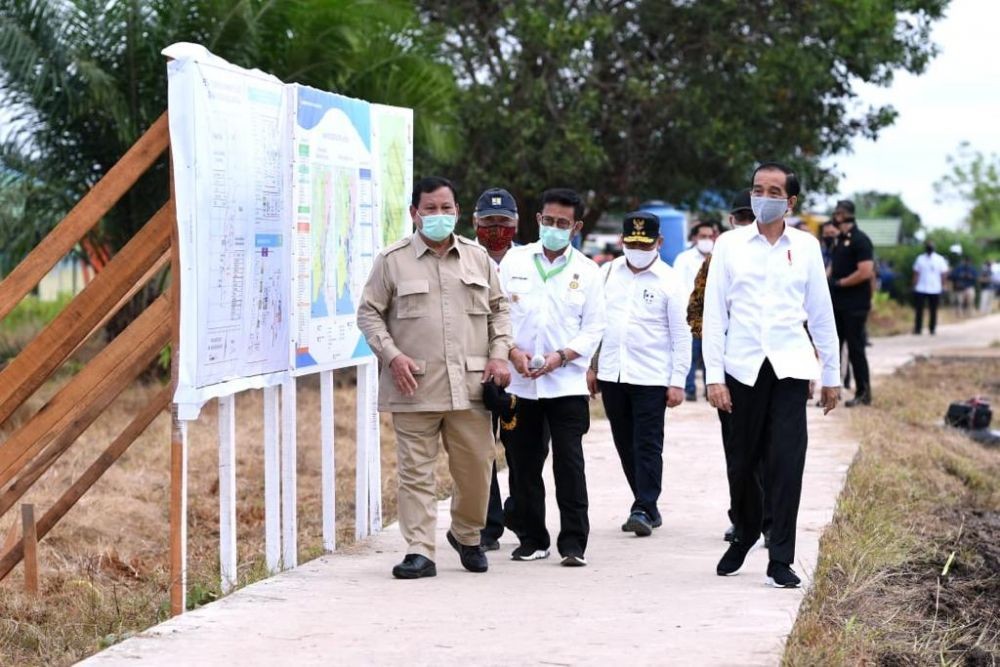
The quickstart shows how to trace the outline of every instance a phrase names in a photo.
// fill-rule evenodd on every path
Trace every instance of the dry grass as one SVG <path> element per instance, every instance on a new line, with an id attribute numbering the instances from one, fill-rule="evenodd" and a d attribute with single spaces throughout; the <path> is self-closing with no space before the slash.
<path id="1" fill-rule="evenodd" d="M 911 333 L 914 325 L 914 309 L 910 306 L 891 300 L 883 293 L 878 293 L 874 301 L 867 323 L 869 335 L 874 337 L 891 336 Z M 954 306 L 943 303 L 938 308 L 938 325 L 963 321 L 956 312 Z M 927 325 L 927 313 L 925 312 L 924 326 Z"/>
<path id="2" fill-rule="evenodd" d="M 913 665 L 934 664 L 995 665 L 1000 651 L 1000 451 L 979 445 L 957 431 L 939 426 L 949 402 L 976 394 L 1000 398 L 1000 360 L 931 361 L 910 365 L 877 387 L 875 408 L 852 413 L 852 425 L 861 439 L 861 448 L 850 470 L 831 526 L 824 532 L 814 583 L 786 645 L 785 662 L 792 665 L 845 664 Z"/>
<path id="3" fill-rule="evenodd" d="M 39 665 L 69 664 L 166 618 L 168 611 L 169 416 L 161 415 L 40 545 L 41 598 L 33 601 L 23 595 L 20 566 L 0 586 L 0 664 Z M 210 402 L 190 429 L 189 499 L 189 598 L 198 605 L 219 596 L 218 527 L 217 419 L 215 402 Z M 252 391 L 237 396 L 237 454 L 239 582 L 242 586 L 264 576 L 263 423 L 262 392 Z M 298 473 L 299 560 L 304 562 L 321 554 L 319 391 L 316 377 L 300 379 L 298 395 Z M 112 407 L 40 481 L 24 500 L 43 511 L 95 458 L 158 387 L 138 385 L 122 395 Z M 351 371 L 337 372 L 336 409 L 336 448 L 338 547 L 354 540 L 355 408 Z M 381 452 L 384 521 L 393 521 L 396 514 L 395 444 L 389 419 L 383 415 Z M 48 383 L 22 412 L 12 418 L 0 434 L 0 442 L 66 380 Z M 444 457 L 438 467 L 439 491 L 443 498 L 451 489 Z M 0 518 L 0 530 L 5 534 L 17 511 Z"/>

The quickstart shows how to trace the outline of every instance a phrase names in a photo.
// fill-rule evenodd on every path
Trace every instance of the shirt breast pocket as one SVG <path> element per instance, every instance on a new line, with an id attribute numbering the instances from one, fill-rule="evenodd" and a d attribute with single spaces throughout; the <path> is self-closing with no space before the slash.
<path id="1" fill-rule="evenodd" d="M 424 279 L 400 281 L 397 287 L 397 298 L 396 311 L 398 319 L 405 319 L 425 317 L 429 312 L 429 281 Z"/>
<path id="2" fill-rule="evenodd" d="M 466 312 L 472 315 L 488 315 L 490 312 L 489 299 L 489 285 L 487 279 L 477 276 L 463 276 L 461 280 L 466 289 L 468 296 Z"/>

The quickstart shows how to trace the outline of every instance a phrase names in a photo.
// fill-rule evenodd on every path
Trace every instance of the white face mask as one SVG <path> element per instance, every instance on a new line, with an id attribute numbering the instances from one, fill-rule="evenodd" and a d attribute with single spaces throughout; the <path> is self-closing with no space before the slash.
<path id="1" fill-rule="evenodd" d="M 751 196 L 751 207 L 758 222 L 766 224 L 774 222 L 782 218 L 788 207 L 788 200 L 781 198 L 773 198 L 758 196 Z"/>
<path id="2" fill-rule="evenodd" d="M 711 253 L 714 247 L 714 241 L 711 239 L 699 239 L 696 243 L 697 250 L 703 254 L 707 254 Z"/>
<path id="3" fill-rule="evenodd" d="M 644 250 L 626 248 L 623 248 L 625 256 L 628 262 L 633 268 L 642 269 L 648 268 L 656 259 L 659 255 L 658 249 Z"/>

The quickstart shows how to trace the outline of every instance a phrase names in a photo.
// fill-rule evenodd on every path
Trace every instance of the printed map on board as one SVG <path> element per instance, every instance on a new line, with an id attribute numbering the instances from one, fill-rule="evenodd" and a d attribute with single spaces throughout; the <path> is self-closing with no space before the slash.
<path id="1" fill-rule="evenodd" d="M 293 142 L 295 146 L 293 197 L 295 203 L 296 235 L 292 289 L 297 304 L 293 325 L 294 365 L 295 369 L 336 367 L 371 355 L 371 351 L 357 327 L 356 318 L 358 302 L 371 267 L 379 240 L 374 216 L 371 123 L 371 105 L 365 102 L 296 85 L 296 119 L 293 129 Z"/>
<path id="2" fill-rule="evenodd" d="M 377 169 L 377 193 L 376 200 L 381 231 L 381 247 L 386 247 L 412 232 L 412 223 L 409 216 L 408 207 L 413 179 L 413 110 L 372 104 L 373 131 Z"/>

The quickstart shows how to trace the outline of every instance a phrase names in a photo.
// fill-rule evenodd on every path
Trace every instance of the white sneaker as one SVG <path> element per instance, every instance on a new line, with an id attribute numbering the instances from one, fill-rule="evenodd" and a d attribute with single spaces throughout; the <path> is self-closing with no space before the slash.
<path id="1" fill-rule="evenodd" d="M 587 561 L 583 555 L 571 555 L 563 557 L 560 565 L 571 567 L 582 567 L 587 565 Z"/>
<path id="2" fill-rule="evenodd" d="M 522 546 L 518 546 L 512 553 L 511 558 L 516 561 L 531 561 L 544 559 L 548 558 L 550 553 L 548 549 L 544 549 L 530 550 Z"/>

